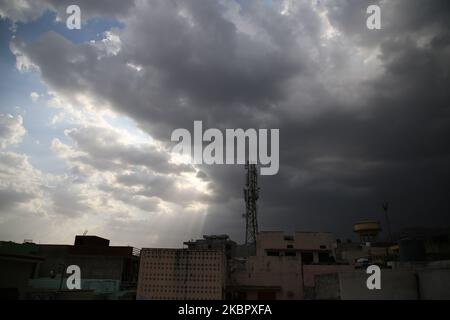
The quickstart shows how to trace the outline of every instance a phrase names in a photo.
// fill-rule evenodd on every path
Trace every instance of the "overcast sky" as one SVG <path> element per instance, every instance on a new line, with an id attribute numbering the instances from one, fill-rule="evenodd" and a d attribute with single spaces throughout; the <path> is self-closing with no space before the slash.
<path id="1" fill-rule="evenodd" d="M 111 243 L 141 247 L 180 247 L 183 241 L 215 233 L 226 233 L 239 242 L 243 240 L 245 227 L 242 190 L 245 172 L 243 166 L 195 166 L 179 163 L 171 152 L 170 134 L 176 128 L 193 129 L 193 120 L 202 120 L 205 128 L 280 128 L 280 170 L 277 176 L 264 176 L 260 178 L 259 224 L 261 230 L 308 231 L 331 231 L 338 237 L 351 237 L 353 222 L 368 218 L 384 222 L 381 202 L 389 201 L 393 228 L 450 226 L 450 2 L 446 0 L 374 0 L 224 1 L 188 0 L 114 1 L 0 0 L 0 239 L 18 241 L 29 239 L 42 243 L 72 243 L 75 234 L 87 233 L 111 239 Z M 83 19 L 82 30 L 68 30 L 65 23 L 68 4 L 79 4 Z M 382 30 L 368 30 L 366 9 L 371 3 L 381 6 Z"/>

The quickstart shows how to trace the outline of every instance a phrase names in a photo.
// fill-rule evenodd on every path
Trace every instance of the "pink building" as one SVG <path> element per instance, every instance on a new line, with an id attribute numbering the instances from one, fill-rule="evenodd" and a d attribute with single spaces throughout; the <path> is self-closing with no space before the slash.
<path id="1" fill-rule="evenodd" d="M 291 236 L 286 235 L 282 232 L 260 232 L 257 237 L 256 255 L 240 259 L 235 259 L 234 269 L 231 270 L 227 290 L 232 298 L 255 300 L 266 299 L 296 300 L 308 298 L 314 298 L 315 275 L 322 274 L 330 274 L 352 270 L 352 266 L 335 264 L 335 253 L 336 243 L 332 234 L 319 232 L 297 232 Z"/>

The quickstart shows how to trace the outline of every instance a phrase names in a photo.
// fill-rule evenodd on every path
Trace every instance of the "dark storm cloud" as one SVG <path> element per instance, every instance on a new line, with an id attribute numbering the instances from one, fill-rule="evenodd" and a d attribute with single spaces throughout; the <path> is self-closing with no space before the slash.
<path id="1" fill-rule="evenodd" d="M 335 109 L 310 120 L 283 118 L 281 127 L 280 160 L 282 167 L 278 176 L 261 178 L 262 186 L 260 212 L 263 227 L 278 229 L 316 229 L 336 231 L 343 235 L 349 235 L 352 222 L 365 218 L 382 219 L 380 203 L 390 199 L 394 228 L 400 228 L 410 225 L 423 225 L 450 224 L 448 214 L 450 207 L 448 199 L 450 150 L 448 140 L 450 133 L 450 97 L 448 90 L 450 83 L 450 46 L 447 23 L 450 12 L 446 3 L 437 1 L 434 7 L 430 1 L 426 4 L 404 3 L 406 9 L 387 13 L 398 18 L 391 24 L 395 26 L 394 32 L 385 31 L 379 43 L 384 72 L 380 77 L 363 85 L 371 88 L 371 93 L 360 102 L 366 108 L 349 110 Z M 344 8 L 340 23 L 334 23 L 344 34 L 360 32 L 362 24 L 351 24 L 351 19 L 345 14 L 356 14 Z M 416 42 L 419 36 L 428 36 L 432 40 L 423 47 Z M 211 225 L 223 223 L 221 214 L 212 218 Z M 423 7 L 427 20 L 418 11 L 418 7 Z M 239 220 L 237 214 L 234 218 L 238 227 Z M 359 23 L 365 16 L 357 15 Z M 367 8 L 354 3 L 356 8 Z M 426 30 L 422 35 L 417 34 L 421 30 Z M 405 10 L 410 16 L 404 17 Z"/>
<path id="2" fill-rule="evenodd" d="M 328 16 L 331 23 L 339 28 L 347 36 L 363 35 L 368 38 L 372 35 L 387 37 L 402 36 L 415 33 L 425 29 L 441 29 L 450 24 L 448 19 L 449 15 L 450 5 L 449 1 L 441 0 L 424 1 L 422 0 L 403 0 L 391 1 L 369 0 L 352 0 L 342 1 L 324 0 L 323 5 L 328 9 Z M 382 20 L 382 32 L 374 33 L 364 27 L 366 20 L 366 10 L 369 5 L 377 5 L 381 6 Z"/>
<path id="3" fill-rule="evenodd" d="M 295 50 L 294 41 L 272 41 L 268 44 L 237 31 L 235 26 L 223 16 L 224 7 L 211 1 L 198 2 L 194 1 L 153 1 L 143 3 L 126 22 L 127 27 L 123 32 L 119 32 L 122 43 L 122 51 L 119 56 L 107 57 L 98 63 L 96 48 L 88 44 L 77 46 L 57 35 L 50 33 L 42 37 L 41 41 L 28 45 L 16 41 L 13 45 L 23 52 L 41 69 L 43 79 L 54 87 L 68 93 L 77 90 L 87 91 L 101 98 L 113 102 L 117 109 L 138 119 L 143 126 L 150 126 L 154 135 L 165 139 L 174 128 L 190 125 L 194 119 L 201 119 L 217 126 L 217 119 L 235 124 L 240 119 L 254 118 L 261 112 L 270 116 L 273 102 L 283 98 L 283 83 L 306 67 L 301 58 L 303 52 Z M 271 38 L 279 39 L 284 30 L 283 38 L 291 37 L 285 22 Z M 127 62 L 143 66 L 144 70 L 140 74 L 125 66 Z M 59 52 L 57 57 L 49 52 Z"/>
<path id="4" fill-rule="evenodd" d="M 143 1 L 124 18 L 125 28 L 116 32 L 121 38 L 121 52 L 98 59 L 99 48 L 90 44 L 75 45 L 55 34 L 47 34 L 34 44 L 25 44 L 16 39 L 11 46 L 18 55 L 22 54 L 39 67 L 43 80 L 52 88 L 68 95 L 72 92 L 85 92 L 111 104 L 114 109 L 135 119 L 141 127 L 162 141 L 167 142 L 173 129 L 181 127 L 191 129 L 193 120 L 203 120 L 206 127 L 257 127 L 280 128 L 280 170 L 279 175 L 261 178 L 260 224 L 264 229 L 323 230 L 349 234 L 353 222 L 365 218 L 380 218 L 380 203 L 385 200 L 391 201 L 394 226 L 448 224 L 450 207 L 448 202 L 450 148 L 448 142 L 450 124 L 449 97 L 450 47 L 449 26 L 450 10 L 447 1 L 390 1 L 382 3 L 382 31 L 368 31 L 365 25 L 367 1 L 329 1 L 314 6 L 310 1 L 296 2 L 288 16 L 282 16 L 271 5 L 247 3 L 235 12 L 226 3 L 207 1 Z M 214 194 L 204 228 L 204 232 L 228 232 L 237 237 L 243 234 L 243 166 L 202 167 L 202 178 L 207 176 Z M 332 29 L 323 22 L 318 11 L 326 9 Z M 119 182 L 143 184 L 130 176 L 120 176 Z M 339 33 L 330 39 L 325 36 L 331 31 Z M 128 63 L 140 67 L 140 72 L 128 67 Z"/>
<path id="5" fill-rule="evenodd" d="M 289 203 L 301 212 L 298 216 L 299 224 L 309 225 L 316 220 L 314 225 L 326 224 L 331 228 L 342 228 L 341 221 L 352 221 L 368 216 L 380 219 L 380 202 L 386 199 L 391 201 L 394 224 L 397 228 L 415 224 L 420 225 L 449 224 L 448 213 L 450 209 L 448 200 L 450 151 L 448 141 L 450 135 L 449 84 L 449 63 L 450 43 L 435 45 L 436 40 L 443 38 L 439 32 L 434 35 L 430 44 L 422 48 L 418 47 L 408 35 L 395 34 L 381 44 L 381 58 L 385 72 L 382 76 L 368 84 L 374 89 L 372 95 L 365 97 L 368 107 L 360 111 L 345 112 L 339 111 L 324 114 L 305 126 L 286 121 L 284 134 L 299 137 L 283 149 L 288 150 L 279 162 L 292 165 L 300 175 L 304 173 L 309 183 L 292 185 L 292 189 L 299 191 L 295 198 L 281 192 L 284 188 L 268 186 L 270 195 L 275 193 L 269 206 L 276 212 L 276 202 Z M 283 181 L 289 181 L 289 177 L 284 177 Z M 444 26 L 441 32 L 447 32 Z"/>

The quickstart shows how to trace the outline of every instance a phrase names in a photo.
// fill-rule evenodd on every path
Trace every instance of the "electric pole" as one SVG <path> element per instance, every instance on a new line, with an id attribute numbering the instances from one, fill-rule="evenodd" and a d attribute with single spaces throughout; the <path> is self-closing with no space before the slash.
<path id="1" fill-rule="evenodd" d="M 389 240 L 392 244 L 393 241 L 393 237 L 392 236 L 390 222 L 388 214 L 389 203 L 387 202 L 383 202 L 382 207 L 385 213 L 385 217 L 388 231 L 389 239 Z"/>
<path id="2" fill-rule="evenodd" d="M 245 215 L 246 223 L 246 233 L 245 244 L 249 246 L 256 246 L 256 236 L 258 232 L 257 211 L 257 201 L 259 197 L 259 190 L 257 178 L 257 168 L 256 164 L 249 164 L 248 161 L 245 167 L 247 171 L 246 176 L 246 183 L 244 189 L 244 195 L 246 206 L 246 211 Z"/>

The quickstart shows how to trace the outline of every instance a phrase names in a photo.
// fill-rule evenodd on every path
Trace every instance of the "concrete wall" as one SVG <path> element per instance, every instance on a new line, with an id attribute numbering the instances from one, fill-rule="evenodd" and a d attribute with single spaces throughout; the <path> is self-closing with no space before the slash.
<path id="1" fill-rule="evenodd" d="M 432 300 L 450 300 L 450 269 L 438 268 L 419 268 L 385 269 L 381 269 L 381 290 L 369 290 L 365 284 L 369 275 L 362 270 L 357 270 L 332 274 L 317 274 L 315 277 L 315 299 L 330 299 L 357 300 L 409 300 L 413 299 Z"/>
<path id="2" fill-rule="evenodd" d="M 348 300 L 413 300 L 417 299 L 428 300 L 450 300 L 450 269 L 437 268 L 433 269 L 427 269 L 421 268 L 417 269 L 407 268 L 390 270 L 386 269 L 381 269 L 381 290 L 368 290 L 366 283 L 369 276 L 364 270 L 350 270 L 351 266 L 313 266 L 304 266 L 304 285 L 303 298 L 307 299 L 328 300 L 335 300 L 339 299 Z M 286 299 L 282 294 L 285 290 L 286 284 L 284 284 L 276 299 Z M 294 286 L 299 284 L 291 279 Z M 263 284 L 262 280 L 256 284 Z M 269 284 L 274 285 L 276 281 Z"/>
<path id="3" fill-rule="evenodd" d="M 299 257 L 287 257 L 281 256 L 277 257 L 265 256 L 251 256 L 248 259 L 244 270 L 239 270 L 234 273 L 232 277 L 232 282 L 242 287 L 267 288 L 273 288 L 278 287 L 276 295 L 276 299 L 282 299 L 286 300 L 293 299 L 302 299 L 303 295 L 301 269 L 301 261 Z M 257 298 L 257 291 L 263 289 L 255 289 L 255 292 L 247 291 L 247 299 L 251 300 Z"/>
<path id="4" fill-rule="evenodd" d="M 42 263 L 39 269 L 39 277 L 47 277 L 51 276 L 52 270 L 56 274 L 60 273 L 63 267 L 61 267 L 67 265 L 66 258 L 67 260 L 69 247 L 68 245 L 39 245 L 39 254 L 44 255 L 45 259 Z"/>
<path id="5" fill-rule="evenodd" d="M 306 250 L 333 250 L 334 248 L 335 240 L 334 236 L 330 233 L 320 232 L 296 232 L 295 235 L 294 247 L 297 249 Z"/>
<path id="6" fill-rule="evenodd" d="M 307 287 L 315 287 L 315 277 L 319 275 L 325 274 L 329 274 L 345 272 L 349 272 L 353 270 L 353 266 L 347 265 L 303 265 L 304 285 Z"/>
<path id="7" fill-rule="evenodd" d="M 284 238 L 288 235 L 282 232 L 270 231 L 263 232 L 260 232 L 257 236 L 257 251 L 256 255 L 265 255 L 265 249 L 271 249 L 282 250 L 291 249 L 307 251 L 329 251 L 334 252 L 335 246 L 335 240 L 333 235 L 329 233 L 319 232 L 296 232 L 293 236 Z"/>
<path id="8" fill-rule="evenodd" d="M 267 248 L 274 249 L 286 249 L 286 244 L 284 240 L 284 233 L 282 232 L 260 232 L 257 236 L 257 243 L 256 241 L 257 250 L 256 254 L 257 256 L 261 256 L 266 255 L 265 251 Z"/>
<path id="9" fill-rule="evenodd" d="M 121 280 L 122 278 L 124 259 L 123 257 L 95 256 L 80 256 L 72 255 L 68 256 L 66 261 L 67 265 L 78 265 L 81 270 L 81 275 L 83 279 L 110 279 Z"/>
<path id="10" fill-rule="evenodd" d="M 303 283 L 305 292 L 303 298 L 306 299 L 316 299 L 317 295 L 317 291 L 316 284 L 318 278 L 322 275 L 336 275 L 341 272 L 348 272 L 353 270 L 353 266 L 347 265 L 303 265 L 303 273 L 304 281 Z M 331 294 L 331 296 L 339 296 L 339 286 L 337 283 L 336 287 L 335 292 L 323 292 L 320 294 L 325 295 Z M 323 290 L 323 288 L 319 288 L 319 290 Z M 331 298 L 323 298 L 326 299 L 333 299 Z"/>
<path id="11" fill-rule="evenodd" d="M 431 269 L 429 270 L 423 270 L 418 272 L 419 283 L 420 293 L 420 298 L 426 300 L 450 300 L 450 269 Z"/>
<path id="12" fill-rule="evenodd" d="M 394 270 L 382 269 L 381 276 L 381 290 L 369 290 L 367 287 L 366 282 L 369 276 L 365 271 L 357 271 L 342 273 L 339 274 L 340 297 L 344 300 L 411 300 L 419 298 L 416 274 L 411 270 Z"/>
<path id="13" fill-rule="evenodd" d="M 314 299 L 319 300 L 340 300 L 339 278 L 339 274 L 335 273 L 333 274 L 325 274 L 319 275 L 315 277 Z"/>

